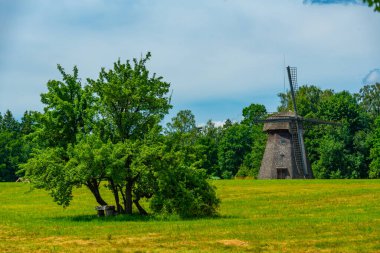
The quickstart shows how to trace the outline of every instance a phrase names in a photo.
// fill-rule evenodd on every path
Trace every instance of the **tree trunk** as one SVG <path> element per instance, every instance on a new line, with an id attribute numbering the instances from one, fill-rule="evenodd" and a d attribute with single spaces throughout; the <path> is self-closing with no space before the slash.
<path id="1" fill-rule="evenodd" d="M 132 196 L 133 180 L 128 180 L 125 189 L 125 200 L 124 204 L 125 208 L 125 213 L 128 214 L 132 214 L 132 204 L 133 204 L 132 200 Z"/>
<path id="2" fill-rule="evenodd" d="M 115 198 L 116 210 L 119 213 L 123 213 L 123 209 L 121 205 L 120 204 L 119 196 L 117 186 L 115 185 L 113 180 L 111 179 L 109 179 L 109 182 L 111 186 L 114 197 Z"/>
<path id="3" fill-rule="evenodd" d="M 138 210 L 141 215 L 148 215 L 148 214 L 145 210 L 139 203 L 140 198 L 133 200 L 134 203 Z"/>
<path id="4" fill-rule="evenodd" d="M 107 205 L 107 204 L 103 199 L 99 191 L 99 183 L 95 180 L 97 179 L 92 179 L 91 181 L 87 181 L 86 185 L 90 190 L 94 196 L 99 205 Z"/>
<path id="5" fill-rule="evenodd" d="M 119 186 L 117 186 L 118 189 L 116 190 L 120 191 L 120 192 L 122 196 L 123 203 L 126 203 L 126 199 L 123 189 L 123 187 Z M 125 209 L 122 209 L 122 213 L 125 214 Z"/>

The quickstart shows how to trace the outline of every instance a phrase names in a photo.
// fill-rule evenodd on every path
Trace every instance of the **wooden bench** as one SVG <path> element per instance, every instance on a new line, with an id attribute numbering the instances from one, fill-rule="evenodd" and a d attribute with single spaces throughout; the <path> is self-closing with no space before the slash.
<path id="1" fill-rule="evenodd" d="M 102 206 L 97 206 L 96 205 L 95 210 L 97 210 L 97 213 L 98 217 L 104 216 L 108 216 L 115 215 L 118 213 L 115 210 L 115 206 L 111 206 L 106 205 Z"/>

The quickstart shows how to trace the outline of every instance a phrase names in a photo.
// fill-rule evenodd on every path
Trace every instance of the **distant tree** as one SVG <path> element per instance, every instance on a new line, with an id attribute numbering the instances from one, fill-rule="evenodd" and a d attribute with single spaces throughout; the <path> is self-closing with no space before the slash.
<path id="1" fill-rule="evenodd" d="M 243 118 L 241 122 L 242 125 L 247 125 L 249 128 L 251 142 L 251 151 L 247 153 L 244 157 L 243 162 L 240 166 L 238 172 L 235 174 L 238 176 L 250 176 L 257 177 L 259 172 L 260 167 L 262 158 L 264 153 L 267 136 L 262 130 L 263 128 L 263 124 L 255 123 L 255 120 L 260 119 L 264 119 L 267 115 L 267 111 L 264 105 L 258 104 L 251 104 L 250 106 L 243 108 L 242 112 Z"/>
<path id="2" fill-rule="evenodd" d="M 377 84 L 370 85 L 366 85 L 360 89 L 359 93 L 355 96 L 358 96 L 359 102 L 360 104 L 366 112 L 370 114 L 373 118 L 380 116 L 380 83 L 375 83 Z"/>
<path id="3" fill-rule="evenodd" d="M 185 133 L 189 133 L 195 130 L 196 130 L 196 123 L 194 114 L 189 110 L 180 110 L 174 118 L 172 118 L 172 121 L 167 124 L 167 131 L 170 133 L 177 133 L 181 134 Z"/>
<path id="4" fill-rule="evenodd" d="M 254 126 L 255 124 L 255 120 L 259 119 L 263 119 L 267 114 L 267 112 L 265 106 L 260 104 L 252 104 L 247 107 L 243 108 L 242 113 L 243 119 L 241 123 L 242 123 L 248 126 Z"/>
<path id="5" fill-rule="evenodd" d="M 370 162 L 369 169 L 370 167 L 369 173 L 369 177 L 372 178 L 380 178 L 380 117 L 378 117 L 375 121 L 374 127 L 374 131 L 372 139 L 372 146 L 370 152 L 371 164 Z"/>
<path id="6" fill-rule="evenodd" d="M 18 169 L 18 164 L 22 161 L 23 155 L 22 150 L 23 144 L 21 139 L 22 137 L 20 129 L 20 123 L 15 120 L 11 111 L 7 110 L 3 117 L 0 113 L 0 181 L 16 181 L 17 177 L 16 173 Z"/>
<path id="7" fill-rule="evenodd" d="M 312 85 L 310 86 L 304 85 L 306 86 L 300 86 L 298 90 L 296 90 L 296 99 L 298 114 L 304 117 L 313 117 L 319 110 L 319 105 L 321 100 L 332 95 L 334 91 L 330 90 L 324 90 L 324 91 L 317 87 Z M 285 93 L 279 93 L 278 95 L 280 98 L 280 106 L 278 107 L 278 111 L 293 111 L 293 104 L 290 92 Z"/>
<path id="8" fill-rule="evenodd" d="M 193 164 L 195 162 L 202 163 L 199 161 L 203 160 L 203 155 L 202 153 L 203 147 L 199 146 L 198 139 L 200 136 L 200 132 L 196 125 L 195 117 L 193 113 L 189 110 L 180 110 L 171 120 L 171 122 L 167 123 L 166 134 L 166 143 L 170 148 L 173 152 L 181 151 L 186 158 L 188 165 Z"/>
<path id="9" fill-rule="evenodd" d="M 366 135 L 365 132 L 369 130 L 369 121 L 368 116 L 359 105 L 354 95 L 346 91 L 335 94 L 320 102 L 320 108 L 316 117 L 339 122 L 343 124 L 338 127 L 328 127 L 324 129 L 323 136 L 318 145 L 317 149 L 321 155 L 318 160 L 313 162 L 314 166 L 313 170 L 316 177 L 321 177 L 361 178 L 368 177 L 368 158 L 369 152 L 366 138 L 362 137 Z M 322 173 L 319 171 L 325 171 Z"/>
<path id="10" fill-rule="evenodd" d="M 204 156 L 202 167 L 206 170 L 208 175 L 213 176 L 218 176 L 219 169 L 218 158 L 218 148 L 222 133 L 222 127 L 217 127 L 210 119 L 206 124 L 201 130 L 201 134 L 198 138 L 198 143 L 202 147 L 202 151 L 201 151 Z"/>
<path id="11" fill-rule="evenodd" d="M 233 125 L 233 122 L 229 119 L 228 119 L 224 122 L 223 127 L 225 129 L 226 129 Z"/>
<path id="12" fill-rule="evenodd" d="M 224 130 L 220 141 L 218 147 L 218 158 L 220 173 L 219 175 L 225 178 L 230 178 L 236 174 L 243 163 L 245 156 L 251 152 L 252 137 L 251 134 L 250 127 L 243 124 L 236 123 Z"/>
<path id="13" fill-rule="evenodd" d="M 20 130 L 20 125 L 18 121 L 14 118 L 12 112 L 9 110 L 7 110 L 2 119 L 1 126 L 2 124 L 1 128 L 6 131 L 11 132 L 19 132 Z"/>

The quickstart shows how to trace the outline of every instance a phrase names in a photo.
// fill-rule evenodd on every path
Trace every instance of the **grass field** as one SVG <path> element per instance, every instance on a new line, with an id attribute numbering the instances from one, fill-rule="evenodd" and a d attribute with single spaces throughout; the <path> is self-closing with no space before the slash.
<path id="1" fill-rule="evenodd" d="M 98 218 L 94 209 L 95 203 L 85 188 L 76 190 L 72 205 L 66 209 L 55 204 L 44 190 L 30 190 L 30 185 L 22 183 L 0 183 L 0 252 L 178 252 L 345 252 L 380 252 L 380 180 L 274 180 L 270 181 L 250 180 L 222 180 L 211 182 L 217 186 L 217 192 L 222 201 L 220 212 L 220 217 L 211 219 L 181 220 L 177 217 L 155 217 L 123 216 Z"/>

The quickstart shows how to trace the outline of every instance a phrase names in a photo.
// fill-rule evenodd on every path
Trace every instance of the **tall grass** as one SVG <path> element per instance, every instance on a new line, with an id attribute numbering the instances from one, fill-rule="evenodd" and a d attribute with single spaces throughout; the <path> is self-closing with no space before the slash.
<path id="1" fill-rule="evenodd" d="M 182 220 L 174 216 L 169 217 L 151 216 L 146 217 L 134 216 L 122 216 L 98 218 L 94 209 L 97 204 L 86 189 L 75 190 L 73 203 L 66 210 L 55 204 L 44 190 L 31 190 L 29 184 L 17 183 L 0 183 L 0 252 L 179 252 L 306 252 L 380 252 L 380 180 L 274 180 L 270 181 L 250 180 L 221 180 L 211 182 L 217 186 L 217 192 L 222 201 L 220 209 L 220 217 L 205 219 Z M 111 199 L 111 194 L 105 197 Z"/>

